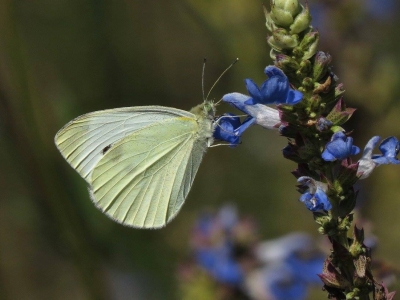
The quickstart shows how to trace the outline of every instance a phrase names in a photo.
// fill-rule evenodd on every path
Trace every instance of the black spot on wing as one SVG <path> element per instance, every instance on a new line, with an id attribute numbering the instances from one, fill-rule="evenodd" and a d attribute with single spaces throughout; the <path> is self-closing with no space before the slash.
<path id="1" fill-rule="evenodd" d="M 103 148 L 102 152 L 103 156 L 111 147 L 111 144 L 109 145 L 104 148 Z"/>

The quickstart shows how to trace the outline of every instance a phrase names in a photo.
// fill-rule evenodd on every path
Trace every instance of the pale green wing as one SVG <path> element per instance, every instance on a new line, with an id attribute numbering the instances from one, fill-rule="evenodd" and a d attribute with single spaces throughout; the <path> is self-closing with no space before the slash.
<path id="1" fill-rule="evenodd" d="M 189 192 L 203 156 L 207 147 L 207 138 L 198 136 L 200 129 L 198 124 L 194 118 L 179 117 L 150 125 L 133 133 L 114 145 L 104 156 L 95 167 L 92 174 L 92 182 L 91 197 L 96 206 L 113 219 L 125 225 L 142 228 L 159 228 L 164 226 L 175 217 L 183 204 Z M 211 119 L 207 125 L 211 129 Z"/>
<path id="2" fill-rule="evenodd" d="M 76 118 L 64 126 L 55 136 L 55 143 L 62 155 L 75 170 L 90 184 L 90 176 L 93 169 L 106 152 L 111 148 L 113 144 L 139 129 L 164 120 L 184 116 L 182 117 L 194 118 L 193 114 L 179 109 L 157 106 L 145 106 L 141 107 L 131 107 L 105 110 L 89 113 Z"/>

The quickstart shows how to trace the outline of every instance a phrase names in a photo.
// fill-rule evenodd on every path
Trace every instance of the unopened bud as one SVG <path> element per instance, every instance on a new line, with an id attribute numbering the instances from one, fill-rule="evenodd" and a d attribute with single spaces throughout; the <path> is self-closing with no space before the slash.
<path id="1" fill-rule="evenodd" d="M 290 26 L 290 32 L 293 34 L 297 34 L 305 30 L 310 27 L 312 19 L 307 4 L 306 7 L 302 9 L 301 13 L 298 14 L 295 18 L 293 22 Z"/>
<path id="2" fill-rule="evenodd" d="M 319 81 L 321 79 L 326 75 L 328 71 L 329 65 L 331 62 L 331 57 L 329 53 L 325 53 L 321 51 L 319 51 L 316 53 L 313 71 L 313 77 L 315 81 Z"/>
<path id="3" fill-rule="evenodd" d="M 268 40 L 269 45 L 276 50 L 280 51 L 283 49 L 291 49 L 297 46 L 299 42 L 298 37 L 297 35 L 289 35 L 287 31 L 282 28 L 278 28 L 272 32 L 272 36 L 269 37 Z"/>
<path id="4" fill-rule="evenodd" d="M 297 0 L 272 0 L 271 7 L 275 7 L 283 10 L 288 12 L 289 13 L 294 17 L 295 16 L 299 13 L 300 8 L 299 1 Z"/>
<path id="5" fill-rule="evenodd" d="M 282 54 L 278 54 L 276 55 L 275 56 L 275 64 L 276 66 L 284 71 L 284 73 L 292 73 L 299 69 L 300 67 L 299 65 L 294 59 L 287 55 Z"/>
<path id="6" fill-rule="evenodd" d="M 307 33 L 302 40 L 299 46 L 303 53 L 302 59 L 308 59 L 312 57 L 317 51 L 317 49 L 319 41 L 319 34 L 316 30 L 311 32 Z"/>

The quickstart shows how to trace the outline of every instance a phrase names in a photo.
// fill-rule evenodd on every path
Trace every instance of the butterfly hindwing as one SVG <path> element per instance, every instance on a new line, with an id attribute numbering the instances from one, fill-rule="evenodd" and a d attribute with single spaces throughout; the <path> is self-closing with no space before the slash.
<path id="1" fill-rule="evenodd" d="M 194 117 L 176 117 L 151 124 L 135 131 L 116 143 L 107 151 L 94 168 L 91 178 L 91 193 L 93 202 L 106 214 L 120 223 L 130 226 L 142 228 L 159 228 L 165 226 L 177 214 L 184 202 L 189 192 L 207 145 L 206 139 L 198 137 L 199 125 Z"/>

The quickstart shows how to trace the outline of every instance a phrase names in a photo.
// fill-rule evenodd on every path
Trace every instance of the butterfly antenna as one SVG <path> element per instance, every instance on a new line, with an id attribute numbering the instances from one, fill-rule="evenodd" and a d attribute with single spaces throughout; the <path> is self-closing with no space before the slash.
<path id="1" fill-rule="evenodd" d="M 203 101 L 205 101 L 205 97 L 204 84 L 205 66 L 206 66 L 206 58 L 203 58 L 203 62 L 202 75 L 202 91 Z"/>
<path id="2" fill-rule="evenodd" d="M 217 79 L 210 89 L 205 99 L 205 100 L 208 99 L 209 96 L 211 92 L 215 86 L 225 73 L 234 65 L 239 61 L 239 58 L 237 58 L 228 66 L 229 67 L 225 69 Z"/>

